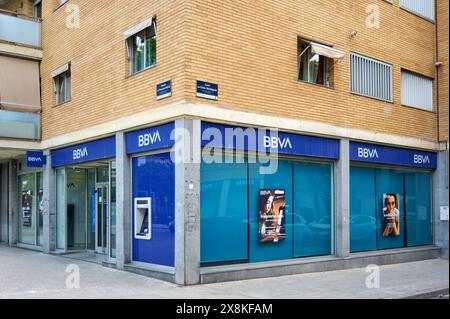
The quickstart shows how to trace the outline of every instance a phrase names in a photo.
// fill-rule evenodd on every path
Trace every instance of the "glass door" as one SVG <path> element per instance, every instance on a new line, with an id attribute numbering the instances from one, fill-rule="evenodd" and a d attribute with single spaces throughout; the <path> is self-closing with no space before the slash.
<path id="1" fill-rule="evenodd" d="M 109 212 L 109 188 L 108 184 L 97 184 L 96 187 L 96 243 L 96 252 L 102 254 L 107 254 L 108 250 L 108 234 Z"/>

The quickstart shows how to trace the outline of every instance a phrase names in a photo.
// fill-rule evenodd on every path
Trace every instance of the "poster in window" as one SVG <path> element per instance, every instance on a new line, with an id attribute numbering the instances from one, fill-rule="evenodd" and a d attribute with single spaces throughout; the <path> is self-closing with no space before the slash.
<path id="1" fill-rule="evenodd" d="M 259 241 L 261 244 L 266 243 L 275 243 L 283 241 L 286 239 L 286 201 L 285 190 L 279 189 L 261 189 L 259 192 Z"/>
<path id="2" fill-rule="evenodd" d="M 383 196 L 383 209 L 382 214 L 383 228 L 383 232 L 382 236 L 385 238 L 390 237 L 398 237 L 400 234 L 400 198 L 399 194 L 389 193 L 384 193 Z"/>
<path id="3" fill-rule="evenodd" d="M 31 190 L 27 190 L 29 191 L 23 191 L 22 194 L 22 212 L 23 216 L 22 221 L 24 227 L 31 227 L 32 225 L 32 194 Z"/>

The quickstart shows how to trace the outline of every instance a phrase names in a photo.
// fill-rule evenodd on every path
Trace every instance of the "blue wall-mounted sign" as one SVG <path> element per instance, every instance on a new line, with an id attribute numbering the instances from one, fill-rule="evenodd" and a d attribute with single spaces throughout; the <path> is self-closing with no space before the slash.
<path id="1" fill-rule="evenodd" d="M 157 84 L 156 89 L 156 96 L 157 100 L 160 100 L 171 96 L 172 94 L 172 84 L 170 80 L 165 82 Z"/>
<path id="2" fill-rule="evenodd" d="M 27 159 L 27 167 L 32 168 L 41 168 L 46 165 L 46 156 L 42 153 L 44 152 L 28 151 L 26 155 Z"/>
<path id="3" fill-rule="evenodd" d="M 52 158 L 52 167 L 57 167 L 81 163 L 94 161 L 103 159 L 114 158 L 116 155 L 116 145 L 115 136 L 108 138 L 86 143 L 62 149 L 56 150 L 51 152 Z"/>
<path id="4" fill-rule="evenodd" d="M 389 147 L 363 143 L 350 142 L 350 160 L 353 161 L 373 163 L 406 166 L 420 168 L 433 169 L 437 169 L 437 155 L 436 153 Z"/>
<path id="5" fill-rule="evenodd" d="M 205 98 L 207 99 L 218 100 L 218 84 L 210 83 L 201 81 L 197 81 L 197 97 Z"/>
<path id="6" fill-rule="evenodd" d="M 261 130 L 250 128 L 243 128 L 202 122 L 202 147 L 209 147 L 231 149 L 235 149 L 247 151 L 269 152 L 289 155 L 335 159 L 339 159 L 339 140 L 280 132 L 273 134 L 268 130 Z M 242 137 L 244 133 L 245 138 Z"/>
<path id="7" fill-rule="evenodd" d="M 171 138 L 171 134 L 175 127 L 173 122 L 170 123 L 133 132 L 126 134 L 126 150 L 127 154 L 137 153 L 151 151 L 159 149 L 169 148 L 173 146 L 175 142 Z"/>

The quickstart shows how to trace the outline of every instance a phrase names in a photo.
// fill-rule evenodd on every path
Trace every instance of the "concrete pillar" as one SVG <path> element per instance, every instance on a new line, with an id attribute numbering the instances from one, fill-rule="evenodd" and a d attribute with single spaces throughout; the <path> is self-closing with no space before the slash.
<path id="1" fill-rule="evenodd" d="M 175 268 L 175 280 L 177 284 L 184 285 L 192 285 L 200 283 L 200 161 L 201 149 L 200 145 L 201 131 L 199 120 L 184 119 L 180 119 L 175 121 L 176 136 L 175 155 Z"/>
<path id="2" fill-rule="evenodd" d="M 132 232 L 131 196 L 131 164 L 126 152 L 125 134 L 119 131 L 116 135 L 116 262 L 118 268 L 123 269 L 124 265 L 131 262 L 132 254 L 131 250 Z"/>
<path id="3" fill-rule="evenodd" d="M 336 255 L 339 257 L 348 257 L 350 254 L 350 229 L 349 225 L 350 213 L 350 176 L 349 139 L 341 139 L 340 144 L 340 158 L 335 168 L 335 186 L 336 220 L 336 232 L 335 236 L 336 240 Z"/>
<path id="4" fill-rule="evenodd" d="M 7 164 L 0 164 L 0 242 L 8 242 L 8 168 Z"/>
<path id="5" fill-rule="evenodd" d="M 18 200 L 19 200 L 18 189 L 17 163 L 16 160 L 11 160 L 8 165 L 9 165 L 8 174 L 8 187 L 9 191 L 8 196 L 9 209 L 8 212 L 8 221 L 9 219 L 8 231 L 9 237 L 8 242 L 10 246 L 16 245 L 18 242 L 19 205 Z"/>
<path id="6" fill-rule="evenodd" d="M 440 220 L 440 213 L 441 207 L 449 206 L 449 150 L 438 152 L 438 167 L 434 174 L 433 182 L 434 196 L 434 231 L 435 245 L 441 248 L 442 257 L 448 259 L 449 257 L 449 221 Z"/>
<path id="7" fill-rule="evenodd" d="M 44 204 L 43 211 L 43 250 L 46 254 L 56 249 L 56 178 L 55 169 L 52 168 L 52 162 L 51 155 L 49 151 L 48 151 L 43 154 L 47 156 L 47 163 L 43 171 L 43 200 Z"/>

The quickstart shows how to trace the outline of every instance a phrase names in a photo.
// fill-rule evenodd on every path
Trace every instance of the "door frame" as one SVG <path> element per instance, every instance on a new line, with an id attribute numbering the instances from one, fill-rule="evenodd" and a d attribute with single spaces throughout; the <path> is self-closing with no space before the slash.
<path id="1" fill-rule="evenodd" d="M 96 223 L 95 228 L 95 252 L 99 254 L 109 255 L 110 239 L 109 240 L 110 232 L 110 224 L 109 226 L 110 220 L 110 187 L 108 182 L 104 182 L 102 183 L 96 183 L 95 186 L 96 193 L 95 198 L 95 215 L 96 213 L 95 220 Z M 99 242 L 98 225 L 99 220 L 98 215 L 99 217 L 98 206 L 99 205 L 98 198 L 98 189 L 106 189 L 107 198 L 107 202 L 106 221 L 102 218 L 102 229 L 106 226 L 106 242 L 105 240 L 106 245 L 105 247 L 99 246 Z"/>

